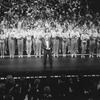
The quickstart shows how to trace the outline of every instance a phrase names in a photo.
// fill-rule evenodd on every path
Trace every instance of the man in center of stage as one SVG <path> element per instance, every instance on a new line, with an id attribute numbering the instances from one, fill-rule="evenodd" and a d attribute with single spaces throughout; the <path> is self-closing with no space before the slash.
<path id="1" fill-rule="evenodd" d="M 51 37 L 47 34 L 43 37 L 45 38 L 42 40 L 42 47 L 44 50 L 44 62 L 43 60 L 44 70 L 46 68 L 47 56 L 48 54 L 49 58 L 50 67 L 52 70 L 52 49 L 53 45 Z"/>

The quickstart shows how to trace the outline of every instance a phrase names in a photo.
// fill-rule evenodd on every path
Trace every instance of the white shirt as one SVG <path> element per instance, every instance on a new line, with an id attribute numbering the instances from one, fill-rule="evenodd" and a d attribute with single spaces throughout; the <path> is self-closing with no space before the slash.
<path id="1" fill-rule="evenodd" d="M 75 35 L 79 38 L 80 36 L 79 32 L 77 31 L 75 31 L 74 34 Z"/>
<path id="2" fill-rule="evenodd" d="M 74 31 L 72 30 L 70 34 L 70 38 L 72 38 L 74 35 Z"/>
<path id="3" fill-rule="evenodd" d="M 92 34 L 92 30 L 90 28 L 88 31 L 88 32 L 90 38 Z"/>
<path id="4" fill-rule="evenodd" d="M 56 36 L 56 31 L 55 30 L 51 30 L 51 34 L 54 39 Z"/>
<path id="5" fill-rule="evenodd" d="M 47 49 L 49 49 L 49 41 L 48 40 L 44 41 L 46 42 Z"/>
<path id="6" fill-rule="evenodd" d="M 95 37 L 96 38 L 98 34 L 97 30 L 95 29 L 93 32 L 93 37 Z"/>
<path id="7" fill-rule="evenodd" d="M 81 39 L 83 42 L 86 38 L 86 40 L 89 39 L 89 35 L 85 34 L 81 34 Z"/>
<path id="8" fill-rule="evenodd" d="M 28 36 L 25 38 L 29 41 L 31 41 L 31 36 Z"/>

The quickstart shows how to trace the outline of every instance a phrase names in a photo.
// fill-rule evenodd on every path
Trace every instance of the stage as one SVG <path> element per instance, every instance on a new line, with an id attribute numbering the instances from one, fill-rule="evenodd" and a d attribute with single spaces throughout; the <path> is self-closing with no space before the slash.
<path id="1" fill-rule="evenodd" d="M 89 75 L 87 74 L 100 74 L 100 58 L 98 58 L 97 59 L 96 54 L 94 58 L 89 58 L 87 54 L 86 57 L 87 58 L 81 58 L 80 55 L 77 55 L 77 58 L 71 58 L 69 53 L 69 55 L 65 56 L 67 57 L 62 57 L 62 55 L 59 55 L 58 59 L 57 57 L 54 58 L 53 56 L 53 68 L 51 71 L 49 67 L 49 62 L 46 63 L 48 63 L 47 66 L 46 70 L 44 70 L 43 63 L 43 56 L 40 58 L 37 57 L 37 59 L 34 55 L 30 58 L 27 58 L 27 57 L 25 54 L 23 58 L 18 58 L 18 56 L 15 56 L 15 58 L 9 58 L 9 56 L 5 56 L 7 57 L 1 59 L 0 57 L 0 76 L 6 76 L 8 74 L 12 74 L 16 76 L 17 74 L 17 76 L 24 75 L 45 75 L 43 74 L 47 75 L 50 74 L 50 75 L 54 74 L 58 75 L 57 74 L 85 74 Z"/>

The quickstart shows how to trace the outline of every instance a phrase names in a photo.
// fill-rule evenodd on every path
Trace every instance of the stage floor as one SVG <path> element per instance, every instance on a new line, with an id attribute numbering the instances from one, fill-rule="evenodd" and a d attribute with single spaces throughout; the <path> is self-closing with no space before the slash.
<path id="1" fill-rule="evenodd" d="M 56 58 L 53 57 L 53 67 L 52 71 L 50 70 L 49 66 L 49 62 L 48 62 L 46 70 L 44 70 L 43 65 L 43 57 L 39 58 L 37 58 L 34 56 L 30 57 L 32 58 L 27 58 L 25 55 L 24 58 L 19 58 L 16 56 L 15 58 L 11 58 L 7 57 L 1 59 L 0 57 L 0 73 L 1 73 L 0 75 L 2 75 L 2 73 L 7 73 L 5 74 L 10 73 L 8 74 L 13 73 L 40 73 L 47 72 L 48 75 L 48 71 L 54 72 L 59 73 L 64 73 L 71 74 L 71 73 L 73 74 L 78 73 L 82 74 L 83 73 L 88 74 L 92 74 L 99 73 L 100 71 L 100 58 L 95 57 L 93 58 L 89 58 L 87 54 L 86 57 L 87 58 L 80 58 L 80 55 L 77 56 L 77 58 L 71 58 L 70 55 L 67 55 L 67 57 L 62 57 L 60 54 L 60 57 Z"/>

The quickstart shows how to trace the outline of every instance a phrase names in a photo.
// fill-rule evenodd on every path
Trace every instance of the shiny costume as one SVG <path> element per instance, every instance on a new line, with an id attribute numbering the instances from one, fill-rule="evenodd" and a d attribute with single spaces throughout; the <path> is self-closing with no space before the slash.
<path id="1" fill-rule="evenodd" d="M 32 39 L 31 34 L 32 36 L 32 31 L 30 30 L 27 31 L 26 42 L 27 53 L 27 57 L 31 57 L 32 47 Z"/>
<path id="2" fill-rule="evenodd" d="M 35 32 L 38 32 L 36 33 L 37 35 L 35 39 L 36 41 L 36 57 L 41 57 L 41 41 L 42 31 L 39 30 Z"/>
<path id="3" fill-rule="evenodd" d="M 3 30 L 1 30 L 0 34 L 1 32 L 0 37 L 0 48 L 1 58 L 4 58 L 5 46 L 5 35 Z"/>
<path id="4" fill-rule="evenodd" d="M 24 31 L 21 29 L 19 30 L 18 31 L 17 36 L 17 40 L 18 52 L 19 58 L 23 58 L 23 35 Z"/>
<path id="5" fill-rule="evenodd" d="M 76 41 L 77 43 L 76 37 L 73 29 L 70 34 L 71 42 L 71 57 L 75 56 L 76 58 L 76 54 L 77 48 L 76 49 L 77 46 Z"/>
<path id="6" fill-rule="evenodd" d="M 98 33 L 97 38 L 97 57 L 100 57 L 100 33 Z"/>
<path id="7" fill-rule="evenodd" d="M 62 32 L 62 49 L 63 57 L 65 57 L 67 52 L 68 41 L 69 37 L 69 33 L 66 31 L 64 32 Z"/>
<path id="8" fill-rule="evenodd" d="M 91 29 L 89 35 L 90 35 L 89 48 L 89 58 L 94 57 L 94 53 L 96 42 L 97 35 L 97 31 L 95 29 Z"/>
<path id="9" fill-rule="evenodd" d="M 85 58 L 85 55 L 87 46 L 87 42 L 89 38 L 89 35 L 85 32 L 84 31 L 81 35 L 81 50 L 82 48 L 81 52 L 82 56 L 81 54 L 81 58 Z"/>
<path id="10" fill-rule="evenodd" d="M 9 32 L 9 36 L 8 40 L 9 50 L 10 58 L 14 58 L 15 50 L 15 35 L 16 33 L 15 29 L 8 30 L 11 32 Z"/>

